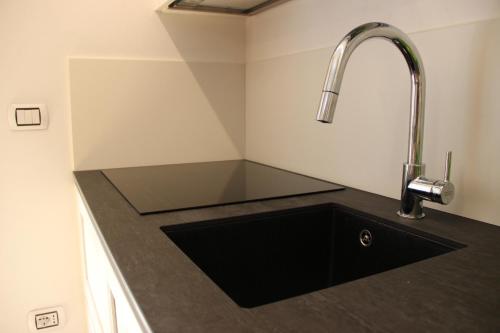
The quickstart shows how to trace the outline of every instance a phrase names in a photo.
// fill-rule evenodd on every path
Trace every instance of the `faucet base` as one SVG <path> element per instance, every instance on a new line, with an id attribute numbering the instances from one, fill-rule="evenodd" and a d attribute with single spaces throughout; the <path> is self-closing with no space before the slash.
<path id="1" fill-rule="evenodd" d="M 422 213 L 416 215 L 414 214 L 406 214 L 400 210 L 397 211 L 398 216 L 409 219 L 420 219 L 426 216 L 424 212 L 420 212 Z"/>
<path id="2" fill-rule="evenodd" d="M 416 164 L 404 163 L 403 167 L 403 171 L 401 193 L 401 204 L 399 212 L 398 210 L 398 215 L 404 218 L 411 219 L 419 219 L 424 217 L 423 206 L 422 199 L 409 191 L 408 187 L 411 182 L 418 177 L 424 174 L 425 168 L 425 164 Z"/>

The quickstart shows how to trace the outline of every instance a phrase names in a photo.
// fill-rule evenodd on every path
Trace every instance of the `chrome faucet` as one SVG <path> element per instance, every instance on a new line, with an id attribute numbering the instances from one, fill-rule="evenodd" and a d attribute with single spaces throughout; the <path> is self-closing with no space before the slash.
<path id="1" fill-rule="evenodd" d="M 357 46 L 369 38 L 383 38 L 392 42 L 402 53 L 408 65 L 411 76 L 411 94 L 410 119 L 407 162 L 403 166 L 403 171 L 400 209 L 397 213 L 404 218 L 416 219 L 424 217 L 422 200 L 427 200 L 447 205 L 454 197 L 454 187 L 450 180 L 451 152 L 446 153 L 445 174 L 443 181 L 424 178 L 424 165 L 422 161 L 423 132 L 424 128 L 425 78 L 424 70 L 421 58 L 416 48 L 407 35 L 393 26 L 383 23 L 374 22 L 362 25 L 349 32 L 337 46 L 332 56 L 324 86 L 317 116 L 319 122 L 332 123 L 335 109 L 346 65 L 352 53 Z"/>

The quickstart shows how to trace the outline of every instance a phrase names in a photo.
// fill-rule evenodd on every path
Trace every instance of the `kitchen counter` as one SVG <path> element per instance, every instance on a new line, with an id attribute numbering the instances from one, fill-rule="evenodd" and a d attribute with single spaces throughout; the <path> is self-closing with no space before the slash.
<path id="1" fill-rule="evenodd" d="M 399 207 L 399 201 L 355 189 L 246 203 L 145 215 L 139 215 L 100 171 L 78 171 L 74 173 L 77 186 L 127 286 L 152 330 L 156 332 L 455 332 L 500 332 L 500 227 L 426 208 L 427 217 L 422 220 L 414 221 L 399 218 L 395 213 Z M 399 268 L 293 298 L 249 309 L 239 307 L 216 285 L 160 230 L 161 226 L 237 216 L 319 204 L 336 203 L 403 225 L 467 245 L 465 248 Z"/>

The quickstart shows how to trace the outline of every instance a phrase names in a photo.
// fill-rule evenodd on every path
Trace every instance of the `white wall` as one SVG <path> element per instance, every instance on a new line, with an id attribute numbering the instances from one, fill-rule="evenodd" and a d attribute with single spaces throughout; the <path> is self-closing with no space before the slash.
<path id="1" fill-rule="evenodd" d="M 407 33 L 419 32 L 490 19 L 498 17 L 500 9 L 500 2 L 496 0 L 380 0 L 376 1 L 364 0 L 293 0 L 255 16 L 250 17 L 247 21 L 247 60 L 251 62 L 257 60 L 322 48 L 334 47 L 346 33 L 355 27 L 366 22 L 377 21 L 391 23 Z"/>
<path id="2" fill-rule="evenodd" d="M 153 49 L 141 56 L 118 56 L 104 57 L 97 55 L 91 57 L 78 54 L 69 58 L 69 64 L 74 166 L 77 170 L 218 160 L 238 159 L 244 156 L 244 126 L 245 22 L 243 17 L 209 14 L 191 14 L 183 12 L 168 12 L 147 15 L 162 26 L 160 31 L 147 31 L 148 38 L 158 38 L 157 43 L 176 48 L 163 53 Z"/>
<path id="3" fill-rule="evenodd" d="M 454 150 L 452 179 L 456 186 L 456 199 L 448 206 L 425 204 L 434 208 L 500 225 L 500 175 L 496 170 L 500 170 L 500 133 L 496 128 L 500 122 L 498 90 L 500 92 L 500 1 L 477 1 L 368 1 L 294 0 L 247 20 L 246 127 L 246 158 L 254 160 L 395 198 L 399 198 L 402 164 L 406 156 L 410 91 L 410 81 L 407 67 L 398 50 L 385 41 L 371 40 L 360 46 L 353 54 L 346 71 L 333 124 L 328 126 L 314 121 L 320 95 L 330 56 L 335 46 L 346 33 L 359 24 L 371 21 L 383 21 L 394 25 L 409 33 L 422 55 L 427 77 L 427 93 L 424 154 L 428 177 L 442 177 L 445 151 Z"/>
<path id="4" fill-rule="evenodd" d="M 245 54 L 243 19 L 234 17 L 215 20 L 215 16 L 194 17 L 183 15 L 160 15 L 154 12 L 157 2 L 153 0 L 86 0 L 46 1 L 24 0 L 1 0 L 0 5 L 0 113 L 5 114 L 0 119 L 0 310 L 3 315 L 0 321 L 0 332 L 28 332 L 27 313 L 36 308 L 58 305 L 64 306 L 68 323 L 60 332 L 77 333 L 85 331 L 78 228 L 72 174 L 73 169 L 70 110 L 68 57 L 123 58 L 140 60 L 225 62 L 237 64 L 243 62 Z M 46 102 L 50 116 L 48 131 L 14 132 L 7 127 L 7 106 L 12 103 L 32 103 Z"/>

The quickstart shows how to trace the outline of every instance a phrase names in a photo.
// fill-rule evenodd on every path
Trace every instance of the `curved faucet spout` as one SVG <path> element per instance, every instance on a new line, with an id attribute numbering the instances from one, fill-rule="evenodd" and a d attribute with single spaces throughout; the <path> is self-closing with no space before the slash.
<path id="1" fill-rule="evenodd" d="M 366 40 L 372 38 L 382 38 L 391 41 L 400 50 L 407 62 L 411 76 L 411 97 L 410 122 L 407 163 L 410 165 L 420 165 L 422 161 L 423 131 L 424 117 L 425 91 L 425 74 L 421 58 L 416 48 L 407 35 L 400 30 L 390 25 L 383 23 L 374 22 L 365 24 L 356 28 L 346 35 L 336 48 L 331 59 L 322 94 L 319 110 L 317 114 L 317 120 L 323 122 L 332 123 L 333 117 L 345 69 L 350 56 L 357 46 Z"/>
<path id="2" fill-rule="evenodd" d="M 402 53 L 408 65 L 411 77 L 411 99 L 407 162 L 403 166 L 400 209 L 398 215 L 405 218 L 416 219 L 424 217 L 422 200 L 427 200 L 447 204 L 452 200 L 454 193 L 454 186 L 449 180 L 449 166 L 451 162 L 451 152 L 447 154 L 445 180 L 435 180 L 424 177 L 424 166 L 422 162 L 425 92 L 425 75 L 421 58 L 416 48 L 407 35 L 398 29 L 387 24 L 374 22 L 359 26 L 346 35 L 336 48 L 331 59 L 323 90 L 317 117 L 319 122 L 331 123 L 339 94 L 342 80 L 348 60 L 356 47 L 366 40 L 372 38 L 381 38 L 391 41 Z"/>

